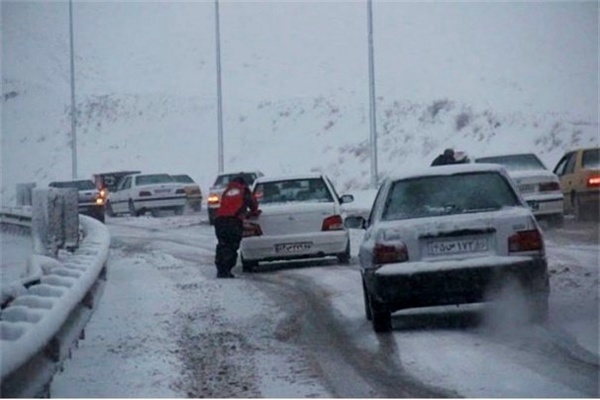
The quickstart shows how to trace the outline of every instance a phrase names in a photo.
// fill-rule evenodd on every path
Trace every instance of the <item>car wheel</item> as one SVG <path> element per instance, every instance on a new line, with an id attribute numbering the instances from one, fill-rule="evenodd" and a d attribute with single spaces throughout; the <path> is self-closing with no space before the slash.
<path id="1" fill-rule="evenodd" d="M 96 216 L 96 218 L 97 220 L 103 223 L 105 223 L 105 215 L 100 213 Z"/>
<path id="2" fill-rule="evenodd" d="M 242 264 L 242 268 L 243 272 L 253 272 L 258 265 L 259 264 L 258 261 L 253 261 L 245 260 L 242 256 L 241 260 Z"/>
<path id="3" fill-rule="evenodd" d="M 363 295 L 365 311 L 366 319 L 370 321 L 372 320 L 372 317 L 371 308 L 369 296 L 364 279 L 362 281 Z"/>
<path id="4" fill-rule="evenodd" d="M 160 217 L 160 210 L 158 209 L 151 209 L 150 212 L 152 217 L 156 218 Z"/>
<path id="5" fill-rule="evenodd" d="M 129 212 L 131 216 L 133 216 L 137 217 L 140 215 L 139 212 L 136 211 L 133 201 L 130 199 L 128 204 L 129 208 Z"/>
<path id="6" fill-rule="evenodd" d="M 571 203 L 573 214 L 575 218 L 575 220 L 580 221 L 584 221 L 584 211 L 580 201 L 579 198 L 576 193 L 572 193 L 571 198 Z"/>
<path id="7" fill-rule="evenodd" d="M 174 214 L 179 216 L 182 215 L 183 215 L 184 211 L 184 207 L 182 206 L 178 207 L 177 206 L 174 210 Z"/>
<path id="8" fill-rule="evenodd" d="M 347 244 L 346 248 L 344 252 L 337 255 L 338 263 L 344 265 L 346 265 L 350 263 L 351 254 L 350 253 L 350 241 L 348 241 Z"/>
<path id="9" fill-rule="evenodd" d="M 110 202 L 107 202 L 106 205 L 106 214 L 110 217 L 114 217 L 115 215 L 114 210 L 113 212 L 112 206 Z"/>
<path id="10" fill-rule="evenodd" d="M 387 310 L 384 304 L 380 303 L 374 299 L 369 295 L 370 312 L 372 317 L 372 322 L 373 330 L 377 333 L 389 332 L 392 328 L 391 321 L 391 312 Z"/>

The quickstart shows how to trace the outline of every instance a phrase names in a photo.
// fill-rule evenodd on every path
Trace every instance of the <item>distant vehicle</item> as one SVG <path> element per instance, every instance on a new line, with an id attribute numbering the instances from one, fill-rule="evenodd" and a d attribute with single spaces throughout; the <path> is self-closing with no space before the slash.
<path id="1" fill-rule="evenodd" d="M 184 185 L 184 189 L 187 197 L 188 204 L 192 210 L 197 211 L 201 211 L 202 207 L 202 202 L 203 196 L 200 187 L 189 175 L 183 174 L 179 174 L 175 175 L 171 175 L 175 181 Z"/>
<path id="2" fill-rule="evenodd" d="M 78 212 L 92 217 L 102 222 L 105 222 L 105 204 L 106 200 L 101 191 L 98 190 L 94 183 L 90 180 L 74 180 L 72 181 L 59 181 L 51 182 L 48 186 L 55 188 L 74 188 L 78 190 Z"/>
<path id="3" fill-rule="evenodd" d="M 541 160 L 534 153 L 524 153 L 522 154 L 511 154 L 476 158 L 475 163 L 494 163 L 499 164 L 505 167 L 508 173 L 514 180 L 521 194 L 524 198 L 538 220 L 547 220 L 550 226 L 561 227 L 564 225 L 564 197 L 560 185 L 560 181 L 556 174 L 548 170 Z"/>
<path id="4" fill-rule="evenodd" d="M 442 166 L 409 172 L 398 177 L 385 179 L 379 189 L 368 219 L 358 216 L 348 216 L 345 221 L 346 227 L 367 229 L 359 250 L 359 258 L 366 315 L 376 332 L 391 330 L 391 313 L 403 309 L 467 303 L 478 303 L 493 300 L 492 294 L 501 289 L 505 283 L 516 283 L 524 294 L 524 310 L 533 321 L 545 321 L 548 311 L 549 281 L 543 236 L 537 221 L 504 168 L 498 165 L 473 163 L 469 164 Z"/>
<path id="5" fill-rule="evenodd" d="M 345 229 L 340 204 L 354 201 L 352 195 L 338 196 L 331 181 L 323 174 L 304 174 L 275 177 L 260 177 L 253 184 L 253 194 L 259 202 L 261 213 L 258 219 L 247 224 L 240 248 L 243 271 L 252 271 L 262 261 L 268 261 L 305 258 L 320 258 L 330 256 L 336 257 L 340 263 L 348 263 L 350 259 L 350 243 L 348 231 Z"/>
<path id="6" fill-rule="evenodd" d="M 128 213 L 132 216 L 139 216 L 148 211 L 154 216 L 158 216 L 160 210 L 172 210 L 177 215 L 183 214 L 184 208 L 187 200 L 183 185 L 174 181 L 170 175 L 165 173 L 153 174 L 143 174 L 139 173 L 125 176 L 121 179 L 119 184 L 114 191 L 109 192 L 109 197 L 107 203 L 107 213 L 111 216 L 118 214 Z"/>
<path id="7" fill-rule="evenodd" d="M 93 174 L 93 179 L 95 183 L 97 188 L 104 191 L 106 198 L 107 192 L 115 191 L 120 180 L 122 177 L 132 174 L 140 173 L 142 171 L 115 171 L 111 172 L 99 173 Z"/>
<path id="8" fill-rule="evenodd" d="M 563 194 L 564 194 L 565 209 L 574 215 L 577 220 L 586 220 L 592 218 L 598 218 L 600 203 L 600 148 L 596 147 L 590 148 L 582 148 L 567 152 L 559 161 L 554 169 L 554 173 L 559 177 Z"/>
<path id="9" fill-rule="evenodd" d="M 246 182 L 250 186 L 258 177 L 262 177 L 264 174 L 259 171 L 243 171 L 241 172 L 233 172 L 219 174 L 210 188 L 209 194 L 207 200 L 207 206 L 209 219 L 209 223 L 213 226 L 217 210 L 220 206 L 220 199 L 223 192 L 230 181 L 237 176 L 243 176 Z"/>

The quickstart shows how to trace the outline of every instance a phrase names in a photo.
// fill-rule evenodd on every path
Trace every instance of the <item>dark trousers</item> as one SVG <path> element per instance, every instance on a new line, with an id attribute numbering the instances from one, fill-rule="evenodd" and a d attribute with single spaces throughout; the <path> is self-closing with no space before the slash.
<path id="1" fill-rule="evenodd" d="M 242 239 L 243 229 L 243 221 L 236 217 L 217 217 L 214 222 L 215 231 L 218 242 L 216 248 L 215 263 L 218 274 L 224 274 L 229 273 L 236 264 L 238 255 L 237 253 Z"/>

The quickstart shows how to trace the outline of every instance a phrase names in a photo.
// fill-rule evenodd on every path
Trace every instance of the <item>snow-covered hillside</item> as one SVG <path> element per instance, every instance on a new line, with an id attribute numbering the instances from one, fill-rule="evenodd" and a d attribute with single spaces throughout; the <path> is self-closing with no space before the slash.
<path id="1" fill-rule="evenodd" d="M 374 2 L 379 175 L 384 176 L 400 169 L 426 165 L 447 146 L 465 150 L 472 156 L 496 153 L 534 151 L 551 169 L 564 151 L 574 147 L 598 145 L 598 3 L 510 3 L 498 4 Z M 224 114 L 225 170 L 259 169 L 268 174 L 322 170 L 331 176 L 341 191 L 368 187 L 370 181 L 368 84 L 365 2 L 279 2 L 249 3 L 224 1 L 221 8 Z M 217 129 L 214 48 L 214 2 L 201 1 L 177 3 L 115 2 L 74 2 L 76 60 L 78 176 L 85 178 L 96 172 L 125 169 L 191 174 L 206 192 L 217 172 Z M 2 101 L 1 184 L 3 202 L 12 203 L 17 182 L 36 182 L 40 187 L 55 179 L 71 179 L 71 161 L 67 2 L 2 2 Z"/>

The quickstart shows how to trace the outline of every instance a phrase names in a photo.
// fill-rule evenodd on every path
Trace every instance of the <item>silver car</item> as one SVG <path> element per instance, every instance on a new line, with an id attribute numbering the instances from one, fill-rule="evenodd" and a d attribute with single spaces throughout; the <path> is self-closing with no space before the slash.
<path id="1" fill-rule="evenodd" d="M 549 282 L 543 235 L 535 218 L 504 169 L 496 164 L 466 164 L 443 166 L 417 171 L 384 181 L 380 187 L 368 219 L 358 216 L 347 216 L 345 223 L 348 228 L 361 228 L 366 230 L 359 251 L 359 257 L 367 319 L 371 320 L 376 333 L 392 329 L 391 314 L 397 310 L 430 306 L 485 302 L 494 298 L 493 294 L 509 284 L 514 285 L 525 300 L 527 315 L 534 321 L 544 321 L 548 311 Z"/>

